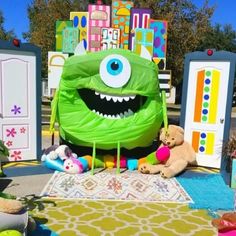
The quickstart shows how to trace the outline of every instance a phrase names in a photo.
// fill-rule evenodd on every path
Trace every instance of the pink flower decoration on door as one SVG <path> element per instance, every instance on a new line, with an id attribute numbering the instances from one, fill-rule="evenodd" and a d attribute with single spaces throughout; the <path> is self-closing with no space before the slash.
<path id="1" fill-rule="evenodd" d="M 19 155 L 21 155 L 21 151 L 15 151 L 11 154 L 11 158 L 15 159 L 13 160 L 15 161 L 20 160 L 23 158 Z"/>
<path id="2" fill-rule="evenodd" d="M 10 137 L 15 137 L 16 132 L 15 128 L 11 128 L 13 129 L 8 130 L 10 129 L 6 129 L 7 135 L 7 137 L 12 136 Z"/>

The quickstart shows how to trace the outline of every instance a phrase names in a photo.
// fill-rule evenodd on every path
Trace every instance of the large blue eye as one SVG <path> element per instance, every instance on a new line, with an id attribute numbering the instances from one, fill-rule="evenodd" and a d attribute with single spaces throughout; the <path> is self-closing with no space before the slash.
<path id="1" fill-rule="evenodd" d="M 128 60 L 124 57 L 120 55 L 114 54 L 110 55 L 103 59 L 103 60 L 100 65 L 100 74 L 101 78 L 103 81 L 107 86 L 116 88 L 121 87 L 126 84 L 129 80 L 131 73 L 131 67 Z"/>
<path id="2" fill-rule="evenodd" d="M 123 70 L 123 63 L 118 59 L 111 59 L 107 64 L 107 72 L 114 76 L 120 74 Z"/>

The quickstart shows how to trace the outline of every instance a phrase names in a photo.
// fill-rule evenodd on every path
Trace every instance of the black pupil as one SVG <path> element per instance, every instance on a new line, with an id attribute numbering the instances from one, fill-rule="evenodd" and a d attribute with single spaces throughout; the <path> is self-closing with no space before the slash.
<path id="1" fill-rule="evenodd" d="M 119 66 L 117 62 L 113 62 L 111 65 L 112 70 L 118 70 Z"/>

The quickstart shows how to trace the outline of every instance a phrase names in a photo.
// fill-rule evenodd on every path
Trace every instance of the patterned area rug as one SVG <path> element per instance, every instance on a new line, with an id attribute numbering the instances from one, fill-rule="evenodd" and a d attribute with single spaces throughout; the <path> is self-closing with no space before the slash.
<path id="1" fill-rule="evenodd" d="M 36 208 L 31 212 L 36 221 L 44 225 L 44 230 L 34 232 L 33 236 L 57 235 L 64 236 L 122 236 L 206 236 L 218 235 L 216 229 L 211 226 L 211 217 L 203 210 L 189 209 L 187 205 L 183 204 L 169 203 L 164 203 L 125 201 L 110 201 L 80 200 L 76 199 L 72 200 L 51 200 L 43 203 L 44 207 Z M 46 234 L 50 230 L 55 234 Z"/>
<path id="2" fill-rule="evenodd" d="M 163 202 L 190 203 L 192 200 L 175 178 L 167 179 L 160 178 L 160 175 L 149 175 L 141 174 L 136 171 L 126 171 L 120 174 L 116 174 L 114 169 L 107 169 L 103 171 L 96 169 L 97 173 L 93 175 L 89 172 L 76 175 L 67 174 L 63 172 L 58 172 L 56 171 L 42 192 L 41 196 L 60 198 L 71 198 L 105 200 L 132 200 L 150 202 L 148 201 Z"/>

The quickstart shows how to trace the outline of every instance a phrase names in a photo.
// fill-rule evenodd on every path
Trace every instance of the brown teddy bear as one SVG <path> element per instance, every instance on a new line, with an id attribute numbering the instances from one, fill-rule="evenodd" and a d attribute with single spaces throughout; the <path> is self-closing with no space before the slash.
<path id="1" fill-rule="evenodd" d="M 161 147 L 165 145 L 169 147 L 170 149 L 170 156 L 166 163 L 162 164 L 153 165 L 146 163 L 141 164 L 138 169 L 142 173 L 149 174 L 153 174 L 160 173 L 162 177 L 166 178 L 170 178 L 176 175 L 181 172 L 186 168 L 188 164 L 196 164 L 196 156 L 195 152 L 192 147 L 188 142 L 184 141 L 184 129 L 179 126 L 174 125 L 170 125 L 169 124 L 168 129 L 166 133 L 164 129 L 165 128 L 161 129 L 160 135 L 160 139 L 162 143 L 160 146 Z"/>

